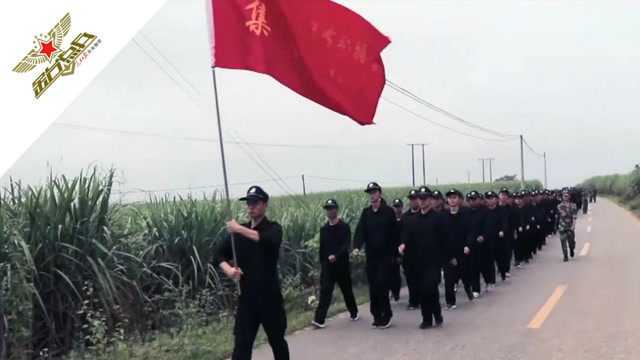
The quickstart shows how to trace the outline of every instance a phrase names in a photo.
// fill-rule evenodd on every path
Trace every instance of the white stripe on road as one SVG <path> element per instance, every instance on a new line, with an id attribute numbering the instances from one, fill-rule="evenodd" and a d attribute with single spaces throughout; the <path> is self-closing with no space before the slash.
<path id="1" fill-rule="evenodd" d="M 590 250 L 591 245 L 588 241 L 587 243 L 585 243 L 579 255 L 580 256 L 582 257 L 588 255 L 588 254 Z"/>

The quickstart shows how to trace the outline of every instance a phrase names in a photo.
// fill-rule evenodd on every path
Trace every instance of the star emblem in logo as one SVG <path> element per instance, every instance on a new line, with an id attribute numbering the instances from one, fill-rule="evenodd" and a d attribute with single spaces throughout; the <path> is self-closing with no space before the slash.
<path id="1" fill-rule="evenodd" d="M 38 40 L 40 44 L 40 49 L 38 53 L 38 54 L 46 56 L 49 61 L 51 61 L 53 54 L 59 51 L 59 49 L 55 47 L 53 38 L 48 41 L 46 41 L 39 39 Z"/>

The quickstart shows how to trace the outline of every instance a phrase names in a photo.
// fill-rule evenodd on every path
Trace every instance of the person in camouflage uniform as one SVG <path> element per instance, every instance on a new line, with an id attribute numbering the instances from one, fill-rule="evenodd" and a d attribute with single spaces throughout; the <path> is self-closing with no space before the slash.
<path id="1" fill-rule="evenodd" d="M 558 230 L 565 262 L 568 262 L 568 250 L 570 251 L 570 255 L 573 259 L 576 242 L 575 241 L 575 222 L 578 212 L 578 208 L 575 203 L 571 202 L 571 197 L 569 191 L 565 190 L 562 196 L 562 202 L 557 206 L 558 212 Z"/>

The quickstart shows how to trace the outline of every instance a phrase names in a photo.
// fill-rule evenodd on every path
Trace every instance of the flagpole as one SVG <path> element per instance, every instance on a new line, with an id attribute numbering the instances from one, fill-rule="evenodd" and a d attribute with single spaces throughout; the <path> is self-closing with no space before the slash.
<path id="1" fill-rule="evenodd" d="M 226 206 L 226 211 L 229 217 L 232 218 L 231 204 L 228 178 L 224 145 L 222 127 L 220 112 L 219 99 L 217 85 L 217 80 L 215 66 L 211 66 L 212 74 L 216 112 L 218 132 L 223 174 Z M 234 267 L 238 267 L 235 243 L 234 234 L 230 232 L 230 237 Z M 239 282 L 235 282 L 239 293 L 240 291 Z"/>

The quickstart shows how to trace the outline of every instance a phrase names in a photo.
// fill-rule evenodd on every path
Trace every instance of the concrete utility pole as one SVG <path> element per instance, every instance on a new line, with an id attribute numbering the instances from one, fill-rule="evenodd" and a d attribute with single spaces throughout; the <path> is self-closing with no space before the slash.
<path id="1" fill-rule="evenodd" d="M 489 182 L 492 183 L 493 183 L 492 168 L 492 164 L 495 159 L 493 158 L 489 158 L 485 160 L 488 160 L 489 162 Z"/>
<path id="2" fill-rule="evenodd" d="M 411 159 L 412 177 L 412 186 L 414 187 L 416 186 L 415 179 L 415 163 L 414 148 L 414 144 L 409 144 L 410 147 L 411 145 Z"/>
<path id="3" fill-rule="evenodd" d="M 427 143 L 413 143 L 407 145 L 411 146 L 412 169 L 412 182 L 414 187 L 416 186 L 415 173 L 415 162 L 414 147 L 417 146 L 421 146 L 422 150 L 422 154 L 423 180 L 423 185 L 426 185 L 426 165 L 425 146 L 430 145 Z"/>
<path id="4" fill-rule="evenodd" d="M 525 189 L 525 182 L 524 163 L 524 140 L 523 135 L 520 135 L 520 142 L 521 170 L 521 189 Z"/>
<path id="5" fill-rule="evenodd" d="M 482 167 L 482 183 L 485 183 L 485 166 L 484 159 L 482 158 L 478 159 L 481 161 Z"/>
<path id="6" fill-rule="evenodd" d="M 471 172 L 467 170 L 467 180 L 470 185 L 471 182 Z"/>
<path id="7" fill-rule="evenodd" d="M 546 152 L 543 153 L 544 161 L 544 185 L 545 189 L 548 188 L 547 170 L 547 159 Z"/>
<path id="8" fill-rule="evenodd" d="M 301 177 L 302 179 L 302 185 L 303 191 L 303 195 L 306 196 L 306 189 L 305 176 L 303 173 Z"/>

